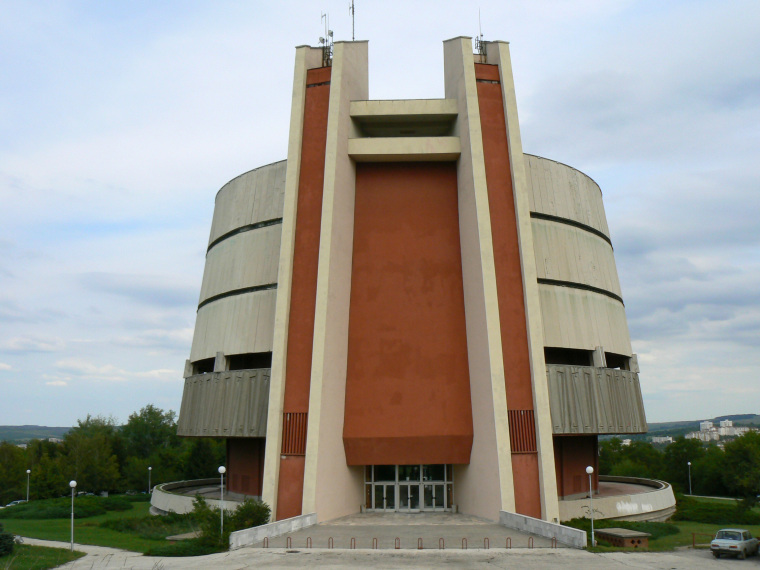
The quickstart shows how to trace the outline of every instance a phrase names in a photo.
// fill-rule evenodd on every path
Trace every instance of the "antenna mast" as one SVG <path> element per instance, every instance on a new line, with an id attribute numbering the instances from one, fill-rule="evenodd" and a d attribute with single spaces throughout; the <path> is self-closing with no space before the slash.
<path id="1" fill-rule="evenodd" d="M 329 13 L 321 13 L 321 18 L 324 22 L 324 36 L 319 38 L 320 45 L 322 46 L 322 66 L 325 67 L 330 66 L 332 61 L 333 43 L 333 31 L 329 27 Z"/>
<path id="2" fill-rule="evenodd" d="M 352 18 L 352 41 L 355 41 L 355 11 L 354 0 L 351 0 L 351 3 L 349 7 L 349 12 Z"/>
<path id="3" fill-rule="evenodd" d="M 479 8 L 478 14 L 479 22 L 479 33 L 475 41 L 475 46 L 476 50 L 481 57 L 481 63 L 483 62 L 486 55 L 486 48 L 484 40 L 483 42 L 483 37 L 481 19 L 481 13 Z"/>

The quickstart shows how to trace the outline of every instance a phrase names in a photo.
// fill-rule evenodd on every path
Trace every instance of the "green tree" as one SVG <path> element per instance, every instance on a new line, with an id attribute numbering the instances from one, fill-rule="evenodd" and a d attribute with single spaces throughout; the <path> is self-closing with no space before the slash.
<path id="1" fill-rule="evenodd" d="M 689 492 L 689 472 L 688 463 L 691 462 L 693 469 L 694 464 L 704 456 L 705 450 L 700 440 L 696 439 L 687 439 L 681 436 L 665 448 L 664 455 L 664 479 L 670 483 L 678 490 L 685 492 Z"/>
<path id="2" fill-rule="evenodd" d="M 706 448 L 705 453 L 701 458 L 693 462 L 692 467 L 692 480 L 694 493 L 699 495 L 718 496 L 729 496 L 730 493 L 724 481 L 725 459 L 725 452 L 716 445 L 711 445 Z"/>
<path id="3" fill-rule="evenodd" d="M 179 447 L 179 439 L 176 433 L 177 429 L 174 412 L 170 410 L 166 412 L 152 404 L 148 404 L 139 411 L 130 415 L 128 421 L 121 429 L 121 435 L 124 439 L 127 455 L 132 456 L 147 458 L 160 449 Z"/>
<path id="4" fill-rule="evenodd" d="M 96 430 L 79 430 L 73 429 L 66 434 L 64 441 L 65 458 L 63 462 L 65 476 L 77 481 L 79 490 L 92 492 L 109 491 L 116 490 L 120 475 L 118 461 L 112 450 L 110 438 L 106 431 Z"/>
<path id="5" fill-rule="evenodd" d="M 0 443 L 0 483 L 0 504 L 4 505 L 11 501 L 23 498 L 25 498 L 26 472 L 27 466 L 24 455 L 24 450 L 13 444 L 4 441 Z"/>
<path id="6" fill-rule="evenodd" d="M 220 445 L 212 439 L 206 438 L 192 438 L 184 463 L 184 478 L 190 480 L 216 476 L 218 467 L 224 463 L 222 454 L 222 461 L 220 461 L 218 449 Z"/>
<path id="7" fill-rule="evenodd" d="M 725 445 L 724 481 L 730 492 L 744 498 L 745 506 L 753 506 L 757 501 L 757 496 L 760 492 L 760 432 L 749 432 Z"/>

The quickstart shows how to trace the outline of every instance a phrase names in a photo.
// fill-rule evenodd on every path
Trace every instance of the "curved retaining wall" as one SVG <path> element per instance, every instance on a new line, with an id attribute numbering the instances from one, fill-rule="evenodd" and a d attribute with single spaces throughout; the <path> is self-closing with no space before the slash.
<path id="1" fill-rule="evenodd" d="M 209 486 L 219 485 L 220 480 L 216 478 L 206 479 L 183 481 L 166 483 L 155 486 L 151 498 L 151 514 L 166 514 L 170 512 L 174 512 L 180 514 L 184 514 L 192 511 L 194 496 L 182 494 L 177 491 L 194 487 Z M 206 498 L 206 501 L 209 506 L 219 508 L 221 504 L 220 500 Z M 235 508 L 239 503 L 236 501 L 225 499 L 225 509 Z"/>
<path id="2" fill-rule="evenodd" d="M 594 518 L 599 519 L 612 519 L 634 521 L 665 521 L 675 512 L 676 502 L 671 485 L 663 481 L 630 477 L 599 476 L 600 482 L 616 482 L 641 485 L 650 487 L 651 491 L 634 494 L 625 494 L 603 497 L 593 497 Z M 559 500 L 561 522 L 576 518 L 590 518 L 589 498 L 568 500 Z"/>

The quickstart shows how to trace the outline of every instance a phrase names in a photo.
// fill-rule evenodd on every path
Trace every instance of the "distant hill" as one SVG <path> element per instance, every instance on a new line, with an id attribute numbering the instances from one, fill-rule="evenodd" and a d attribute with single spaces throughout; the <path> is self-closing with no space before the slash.
<path id="1" fill-rule="evenodd" d="M 697 420 L 673 422 L 649 423 L 649 427 L 648 436 L 660 436 L 669 435 L 676 436 L 685 434 L 694 431 L 698 431 L 700 422 L 706 420 L 711 421 L 717 426 L 721 420 L 729 419 L 733 421 L 735 425 L 751 425 L 760 426 L 760 415 L 752 414 L 735 414 L 733 415 L 724 415 L 713 418 L 706 418 Z"/>
<path id="2" fill-rule="evenodd" d="M 62 438 L 72 428 L 68 427 L 55 427 L 32 425 L 24 425 L 22 426 L 0 426 L 0 441 L 7 441 L 13 443 L 24 443 L 30 440 L 35 439 Z"/>

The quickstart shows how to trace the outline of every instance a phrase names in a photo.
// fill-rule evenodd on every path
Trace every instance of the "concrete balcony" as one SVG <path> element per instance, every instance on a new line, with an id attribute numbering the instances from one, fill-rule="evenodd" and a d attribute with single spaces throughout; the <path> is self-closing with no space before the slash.
<path id="1" fill-rule="evenodd" d="M 178 435 L 183 436 L 208 437 L 266 437 L 270 375 L 270 369 L 250 369 L 199 374 L 186 378 L 178 424 Z"/>
<path id="2" fill-rule="evenodd" d="M 546 365 L 553 431 L 554 435 L 631 434 L 648 432 L 638 374 L 627 370 L 565 365 Z"/>

